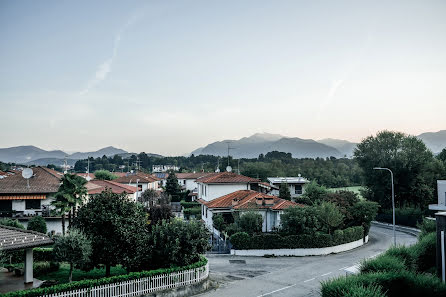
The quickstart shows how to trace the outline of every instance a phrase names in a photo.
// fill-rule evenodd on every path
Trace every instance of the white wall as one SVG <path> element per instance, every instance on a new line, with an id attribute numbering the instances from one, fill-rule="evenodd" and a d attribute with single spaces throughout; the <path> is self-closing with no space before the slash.
<path id="1" fill-rule="evenodd" d="M 290 193 L 292 198 L 298 197 L 304 194 L 305 192 L 305 190 L 306 184 L 300 184 L 298 185 L 302 185 L 302 194 L 295 194 L 295 188 L 296 184 L 290 184 L 290 183 L 288 184 Z M 271 195 L 278 196 L 279 196 L 279 189 L 274 189 L 271 191 Z M 279 188 L 280 188 L 280 184 L 275 184 L 273 185 Z"/>
<path id="2" fill-rule="evenodd" d="M 198 198 L 200 198 L 206 201 L 210 201 L 214 199 L 234 192 L 240 190 L 248 190 L 250 189 L 250 185 L 248 183 L 244 184 L 206 184 L 198 183 Z"/>
<path id="3" fill-rule="evenodd" d="M 23 211 L 24 215 L 26 215 L 35 214 L 35 210 L 30 210 L 32 209 L 27 210 L 26 207 L 26 202 L 23 198 L 22 200 L 12 200 L 12 210 L 19 211 Z M 52 201 L 54 200 L 54 197 L 52 196 L 47 196 L 47 198 L 45 199 L 41 199 L 41 206 L 40 210 L 42 210 L 42 207 L 43 205 L 50 206 Z M 54 209 L 54 207 L 51 207 L 51 209 Z"/>
<path id="4" fill-rule="evenodd" d="M 446 180 L 437 180 L 438 199 L 438 204 L 444 206 L 446 205 Z"/>

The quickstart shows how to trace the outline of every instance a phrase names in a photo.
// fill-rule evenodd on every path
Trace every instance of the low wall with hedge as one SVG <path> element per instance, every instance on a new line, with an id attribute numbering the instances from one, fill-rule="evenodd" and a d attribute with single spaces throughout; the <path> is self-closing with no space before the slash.
<path id="1" fill-rule="evenodd" d="M 341 230 L 337 230 L 332 234 L 322 234 L 318 233 L 311 235 L 304 234 L 302 235 L 289 235 L 285 236 L 278 234 L 259 234 L 251 236 L 243 232 L 234 234 L 231 238 L 231 242 L 236 249 L 231 250 L 231 254 L 235 255 L 254 256 L 273 255 L 288 256 L 299 256 L 322 255 L 346 251 L 360 246 L 369 241 L 367 235 L 364 242 L 364 230 L 362 226 L 357 226 Z"/>

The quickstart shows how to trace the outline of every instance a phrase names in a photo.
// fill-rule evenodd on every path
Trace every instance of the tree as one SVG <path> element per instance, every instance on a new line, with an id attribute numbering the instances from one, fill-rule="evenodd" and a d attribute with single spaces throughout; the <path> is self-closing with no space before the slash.
<path id="1" fill-rule="evenodd" d="M 323 186 L 318 185 L 315 181 L 312 181 L 312 182 L 306 185 L 305 187 L 305 191 L 302 197 L 307 198 L 314 204 L 319 202 L 323 200 L 325 196 L 329 193 L 327 189 Z"/>
<path id="2" fill-rule="evenodd" d="M 302 206 L 296 206 L 285 209 L 281 217 L 281 227 L 283 232 L 289 234 L 297 235 L 304 234 L 313 234 L 321 228 L 321 224 L 318 218 L 318 212 L 316 207 L 310 206 L 300 207 Z"/>
<path id="3" fill-rule="evenodd" d="M 437 159 L 443 162 L 443 165 L 444 163 L 446 167 L 446 148 L 445 148 L 437 155 Z"/>
<path id="4" fill-rule="evenodd" d="M 162 204 L 160 205 L 156 205 L 149 208 L 148 213 L 148 217 L 150 224 L 150 226 L 158 225 L 159 224 L 163 221 L 169 221 L 173 216 L 171 206 L 166 204 Z"/>
<path id="5" fill-rule="evenodd" d="M 56 261 L 62 261 L 70 263 L 69 282 L 73 282 L 72 281 L 73 266 L 80 266 L 85 265 L 89 261 L 92 251 L 91 242 L 86 235 L 79 231 L 75 229 L 71 229 L 66 236 L 57 237 L 53 250 L 53 254 Z"/>
<path id="6" fill-rule="evenodd" d="M 45 234 L 47 233 L 47 227 L 45 219 L 41 216 L 36 216 L 31 219 L 30 219 L 28 223 L 27 230 L 31 230 Z"/>
<path id="7" fill-rule="evenodd" d="M 77 217 L 73 220 L 73 227 L 82 231 L 92 242 L 92 250 L 91 263 L 96 266 L 103 263 L 106 267 L 106 276 L 110 276 L 110 267 L 113 265 L 121 264 L 131 270 L 135 269 L 136 264 L 135 260 L 138 244 L 145 235 L 145 227 L 148 223 L 146 214 L 141 204 L 135 203 L 128 200 L 126 194 L 115 194 L 110 191 L 105 191 L 88 200 L 90 201 L 81 207 L 78 211 Z"/>
<path id="8" fill-rule="evenodd" d="M 138 201 L 146 206 L 147 206 L 150 208 L 157 204 L 157 203 L 160 198 L 160 194 L 156 191 L 153 189 L 147 189 L 138 197 Z"/>
<path id="9" fill-rule="evenodd" d="M 359 201 L 352 206 L 349 211 L 351 215 L 352 219 L 346 222 L 348 227 L 353 226 L 363 226 L 364 230 L 364 237 L 368 234 L 370 227 L 371 221 L 376 217 L 379 208 L 379 204 L 375 202 L 369 201 Z"/>
<path id="10" fill-rule="evenodd" d="M 110 172 L 111 171 L 105 170 L 97 170 L 93 173 L 95 174 L 95 179 L 102 180 L 113 180 L 117 178 L 118 177 Z"/>
<path id="11" fill-rule="evenodd" d="M 332 203 L 335 204 L 343 215 L 345 220 L 352 220 L 352 216 L 351 209 L 356 203 L 360 202 L 360 200 L 357 194 L 351 191 L 340 190 L 335 192 L 327 193 L 325 197 L 324 196 L 324 201 L 327 201 Z"/>
<path id="12" fill-rule="evenodd" d="M 216 214 L 215 216 L 214 214 L 212 218 L 213 222 L 213 227 L 219 231 L 222 232 L 224 228 L 225 224 L 225 222 L 222 214 Z"/>
<path id="13" fill-rule="evenodd" d="M 281 198 L 287 200 L 291 200 L 291 196 L 288 184 L 283 182 L 280 184 L 279 191 L 279 198 Z"/>
<path id="14" fill-rule="evenodd" d="M 165 192 L 172 197 L 172 201 L 180 202 L 180 195 L 181 191 L 180 186 L 178 182 L 178 180 L 174 172 L 175 171 L 169 171 L 169 174 L 166 181 L 166 187 Z"/>
<path id="15" fill-rule="evenodd" d="M 391 208 L 391 180 L 388 171 L 377 171 L 372 169 L 375 167 L 385 167 L 391 169 L 394 175 L 395 193 L 395 202 L 397 207 L 408 205 L 426 207 L 429 203 L 433 203 L 433 196 L 436 180 L 445 175 L 444 166 L 435 163 L 433 155 L 422 141 L 416 137 L 397 132 L 385 131 L 381 131 L 375 136 L 369 136 L 360 143 L 355 150 L 354 156 L 363 172 L 365 186 L 369 189 L 367 199 L 378 202 L 384 208 Z"/>
<path id="16" fill-rule="evenodd" d="M 333 203 L 327 202 L 322 202 L 318 207 L 318 215 L 319 219 L 329 234 L 331 234 L 331 231 L 338 227 L 339 226 L 343 223 L 343 219 L 344 217 L 337 207 Z"/>
<path id="17" fill-rule="evenodd" d="M 263 219 L 261 214 L 258 213 L 253 211 L 247 211 L 249 212 L 244 212 L 240 214 L 239 218 L 236 221 L 237 224 L 242 231 L 250 234 L 262 232 Z"/>

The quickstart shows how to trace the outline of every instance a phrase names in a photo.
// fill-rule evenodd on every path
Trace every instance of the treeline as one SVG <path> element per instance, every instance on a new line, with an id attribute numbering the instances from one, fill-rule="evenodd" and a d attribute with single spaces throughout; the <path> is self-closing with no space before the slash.
<path id="1" fill-rule="evenodd" d="M 246 159 L 237 159 L 229 158 L 229 164 L 235 172 L 240 171 L 241 174 L 266 181 L 266 177 L 287 176 L 297 176 L 300 174 L 305 177 L 327 187 L 344 187 L 362 184 L 361 175 L 361 170 L 355 160 L 345 158 L 339 159 L 333 157 L 329 158 L 322 158 L 310 159 L 312 158 L 298 159 L 292 158 L 291 154 L 275 151 L 270 152 L 265 155 L 261 154 L 258 158 Z M 112 157 L 90 158 L 90 173 L 99 170 L 120 171 L 126 172 L 130 170 L 138 168 L 143 171 L 151 172 L 153 165 L 165 165 L 169 164 L 179 166 L 181 172 L 190 172 L 203 170 L 207 172 L 215 171 L 217 167 L 222 171 L 226 170 L 228 163 L 228 158 L 208 155 L 203 155 L 186 157 L 182 156 L 176 157 L 159 157 L 149 156 L 143 152 L 137 155 L 133 155 L 129 158 L 125 159 L 117 155 Z M 87 167 L 87 160 L 78 160 L 74 168 L 76 172 L 85 172 Z"/>

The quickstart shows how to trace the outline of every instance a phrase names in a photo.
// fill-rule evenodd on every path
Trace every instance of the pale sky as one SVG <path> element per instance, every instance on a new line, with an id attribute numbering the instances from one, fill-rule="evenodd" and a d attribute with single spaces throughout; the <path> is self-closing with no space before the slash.
<path id="1" fill-rule="evenodd" d="M 328 137 L 356 141 L 384 129 L 400 131 L 415 135 L 425 132 L 446 129 L 446 1 L 294 1 L 211 1 L 26 1 L 0 0 L 0 147 L 32 144 L 45 149 L 60 149 L 68 151 L 90 151 L 111 145 L 133 152 L 142 151 L 167 155 L 185 154 L 199 147 L 218 140 L 239 138 L 259 132 L 277 133 L 292 137 L 319 139 Z"/>

